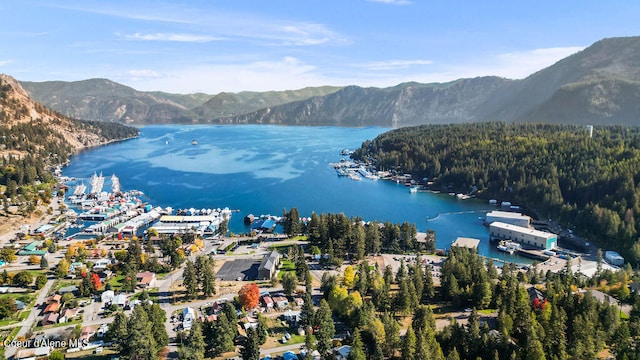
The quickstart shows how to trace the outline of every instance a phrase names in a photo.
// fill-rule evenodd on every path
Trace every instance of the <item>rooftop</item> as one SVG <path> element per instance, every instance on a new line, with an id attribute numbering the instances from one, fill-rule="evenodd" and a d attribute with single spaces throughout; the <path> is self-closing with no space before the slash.
<path id="1" fill-rule="evenodd" d="M 460 247 L 464 247 L 472 249 L 477 249 L 478 245 L 479 245 L 480 241 L 479 239 L 462 237 L 458 237 L 452 244 L 451 246 Z"/>

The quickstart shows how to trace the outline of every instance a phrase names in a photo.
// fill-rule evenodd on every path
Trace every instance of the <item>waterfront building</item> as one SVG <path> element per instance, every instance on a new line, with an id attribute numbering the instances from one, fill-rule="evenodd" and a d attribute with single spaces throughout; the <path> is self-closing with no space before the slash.
<path id="1" fill-rule="evenodd" d="M 469 238 L 463 237 L 459 237 L 452 243 L 451 247 L 465 247 L 477 252 L 478 244 L 479 246 L 480 241 L 479 239 Z"/>
<path id="2" fill-rule="evenodd" d="M 524 227 L 530 227 L 531 221 L 531 217 L 527 216 L 520 213 L 504 211 L 492 211 L 486 214 L 485 221 L 486 224 L 490 224 L 497 221 L 500 222 L 514 225 Z"/>
<path id="3" fill-rule="evenodd" d="M 494 222 L 490 224 L 490 235 L 491 239 L 497 239 L 513 241 L 521 244 L 546 250 L 554 248 L 557 243 L 557 235 L 552 233 L 545 232 L 537 230 L 500 222 Z"/>

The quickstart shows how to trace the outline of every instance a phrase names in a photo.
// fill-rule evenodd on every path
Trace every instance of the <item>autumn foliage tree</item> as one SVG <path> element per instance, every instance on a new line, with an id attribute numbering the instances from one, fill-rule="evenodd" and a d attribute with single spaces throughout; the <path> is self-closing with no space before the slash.
<path id="1" fill-rule="evenodd" d="M 260 295 L 258 286 L 254 283 L 250 283 L 243 286 L 238 293 L 240 305 L 245 309 L 250 309 L 255 308 L 258 304 Z"/>
<path id="2" fill-rule="evenodd" d="M 94 273 L 92 273 L 91 278 L 91 280 L 94 290 L 100 290 L 102 286 L 101 280 L 98 274 Z"/>

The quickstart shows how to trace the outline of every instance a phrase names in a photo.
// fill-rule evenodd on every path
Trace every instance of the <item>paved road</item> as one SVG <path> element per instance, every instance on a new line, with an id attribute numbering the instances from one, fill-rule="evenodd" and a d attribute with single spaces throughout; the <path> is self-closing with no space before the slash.
<path id="1" fill-rule="evenodd" d="M 21 329 L 17 332 L 16 338 L 22 337 L 26 336 L 27 333 L 36 322 L 37 314 L 40 310 L 37 305 L 44 303 L 47 295 L 54 281 L 50 279 L 41 290 L 39 294 L 36 299 L 35 306 L 31 310 L 30 314 L 27 318 L 17 325 L 13 325 L 12 327 L 21 326 Z M 8 347 L 5 352 L 5 357 L 10 358 L 14 355 L 18 348 Z"/>

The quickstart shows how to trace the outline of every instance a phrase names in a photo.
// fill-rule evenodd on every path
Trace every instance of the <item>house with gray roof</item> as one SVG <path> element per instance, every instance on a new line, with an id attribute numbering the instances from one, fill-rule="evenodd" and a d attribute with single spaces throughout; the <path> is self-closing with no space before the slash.
<path id="1" fill-rule="evenodd" d="M 258 270 L 258 279 L 267 280 L 271 279 L 272 276 L 276 273 L 280 258 L 280 254 L 274 250 L 263 258 Z"/>

